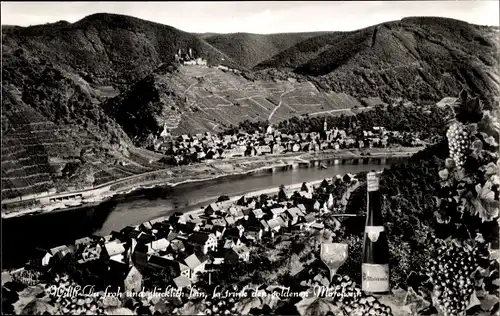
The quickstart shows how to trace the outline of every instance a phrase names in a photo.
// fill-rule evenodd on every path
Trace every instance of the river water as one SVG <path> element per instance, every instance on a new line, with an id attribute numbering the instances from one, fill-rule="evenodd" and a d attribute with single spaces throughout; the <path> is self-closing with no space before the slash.
<path id="1" fill-rule="evenodd" d="M 226 177 L 202 182 L 185 183 L 172 187 L 167 187 L 139 190 L 128 195 L 114 198 L 95 206 L 81 207 L 58 212 L 15 218 L 3 219 L 2 224 L 2 259 L 4 268 L 15 267 L 23 264 L 29 258 L 34 257 L 36 247 L 47 248 L 70 243 L 76 239 L 94 234 L 99 235 L 106 235 L 115 230 L 119 230 L 128 225 L 136 225 L 160 217 L 169 215 L 177 211 L 184 212 L 196 209 L 215 201 L 220 195 L 236 196 L 245 194 L 252 191 L 262 190 L 299 183 L 320 180 L 333 177 L 338 174 L 355 173 L 372 170 L 379 170 L 391 164 L 405 162 L 405 158 L 388 159 L 384 164 L 375 164 L 370 161 L 356 160 L 343 161 L 339 164 L 335 164 L 333 160 L 322 161 L 322 164 L 329 165 L 327 169 L 319 167 L 318 163 L 302 164 L 296 168 L 289 167 L 272 170 L 266 170 L 247 175 Z"/>

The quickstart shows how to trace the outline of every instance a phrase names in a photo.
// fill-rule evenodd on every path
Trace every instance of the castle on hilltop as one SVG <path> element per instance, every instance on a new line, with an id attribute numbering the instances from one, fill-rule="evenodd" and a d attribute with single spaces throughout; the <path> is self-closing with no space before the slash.
<path id="1" fill-rule="evenodd" d="M 181 49 L 179 47 L 177 54 L 175 54 L 175 61 L 180 63 L 184 65 L 190 65 L 207 66 L 207 61 L 204 59 L 200 57 L 195 57 L 192 48 L 189 48 L 187 53 L 183 53 Z"/>

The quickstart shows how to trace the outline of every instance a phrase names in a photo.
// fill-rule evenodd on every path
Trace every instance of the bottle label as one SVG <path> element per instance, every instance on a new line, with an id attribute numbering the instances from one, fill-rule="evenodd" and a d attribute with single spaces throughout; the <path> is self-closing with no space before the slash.
<path id="1" fill-rule="evenodd" d="M 381 232 L 384 232 L 385 230 L 384 226 L 365 226 L 365 232 L 370 240 L 373 242 L 377 242 Z"/>
<path id="2" fill-rule="evenodd" d="M 371 172 L 367 174 L 367 191 L 369 192 L 378 191 L 379 189 L 379 179 L 376 173 L 372 172 Z"/>
<path id="3" fill-rule="evenodd" d="M 379 293 L 386 292 L 390 292 L 389 279 L 389 264 L 372 264 L 362 263 L 362 290 L 366 292 Z"/>

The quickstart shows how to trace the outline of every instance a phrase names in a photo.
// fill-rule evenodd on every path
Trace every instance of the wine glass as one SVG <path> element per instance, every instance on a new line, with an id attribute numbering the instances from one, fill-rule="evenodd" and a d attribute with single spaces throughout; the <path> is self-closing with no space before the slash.
<path id="1" fill-rule="evenodd" d="M 324 264 L 328 267 L 330 274 L 330 284 L 332 281 L 334 276 L 339 268 L 344 264 L 348 257 L 348 244 L 344 243 L 322 243 L 321 246 L 320 257 Z"/>

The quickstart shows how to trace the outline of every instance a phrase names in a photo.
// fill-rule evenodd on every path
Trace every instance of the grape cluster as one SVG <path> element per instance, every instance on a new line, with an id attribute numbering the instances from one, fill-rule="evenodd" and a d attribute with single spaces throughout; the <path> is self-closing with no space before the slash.
<path id="1" fill-rule="evenodd" d="M 477 269 L 480 257 L 478 247 L 461 247 L 454 243 L 447 243 L 443 242 L 437 249 L 436 259 L 432 259 L 428 261 L 427 270 L 427 274 L 433 286 L 433 291 L 438 307 L 442 310 L 445 315 L 460 315 L 465 313 L 471 294 L 475 291 L 472 273 Z"/>
<path id="2" fill-rule="evenodd" d="M 373 296 L 368 296 L 366 297 L 361 297 L 358 301 L 344 307 L 344 309 L 348 315 L 353 316 L 392 316 L 392 311 L 390 307 L 385 305 L 381 303 Z"/>
<path id="3" fill-rule="evenodd" d="M 470 146 L 470 134 L 466 127 L 463 124 L 455 123 L 450 126 L 446 134 L 448 141 L 450 153 L 450 157 L 454 160 L 456 166 L 459 169 L 463 168 L 467 154 L 467 152 Z"/>
<path id="4" fill-rule="evenodd" d="M 334 301 L 340 302 L 344 307 L 345 312 L 349 315 L 356 316 L 356 315 L 363 316 L 367 315 L 386 316 L 392 315 L 391 308 L 381 303 L 373 296 L 368 296 L 364 294 L 354 281 L 347 275 L 335 275 L 329 287 L 332 288 L 337 295 L 333 297 Z"/>
<path id="5" fill-rule="evenodd" d="M 207 308 L 204 312 L 205 315 L 235 315 L 239 314 L 236 308 L 237 299 L 230 297 L 224 297 L 215 297 L 211 299 L 206 301 L 205 304 Z"/>
<path id="6" fill-rule="evenodd" d="M 23 284 L 27 286 L 32 286 L 37 284 L 40 283 L 40 279 L 42 275 L 42 273 L 38 271 L 34 270 L 25 269 L 18 273 L 13 275 L 12 278 L 15 281 Z"/>

